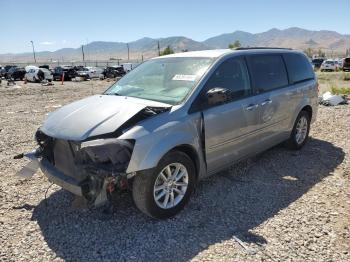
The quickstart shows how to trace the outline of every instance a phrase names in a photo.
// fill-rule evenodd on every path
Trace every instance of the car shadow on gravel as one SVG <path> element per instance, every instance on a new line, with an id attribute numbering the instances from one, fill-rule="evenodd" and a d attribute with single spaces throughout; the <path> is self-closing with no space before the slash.
<path id="1" fill-rule="evenodd" d="M 226 171 L 200 182 L 190 202 L 182 213 L 173 218 L 163 221 L 153 220 L 143 215 L 134 207 L 130 194 L 121 195 L 119 200 L 115 205 L 116 211 L 110 215 L 105 215 L 98 211 L 82 210 L 75 210 L 70 207 L 71 196 L 63 190 L 56 191 L 35 207 L 32 217 L 39 225 L 47 245 L 60 257 L 68 261 L 92 261 L 101 260 L 124 261 L 187 261 L 210 245 L 237 237 L 246 243 L 261 244 L 268 244 L 270 238 L 252 234 L 252 229 L 267 221 L 303 195 L 312 187 L 326 177 L 332 175 L 332 171 L 344 160 L 344 153 L 342 149 L 326 141 L 315 139 L 310 139 L 307 145 L 300 151 L 290 151 L 278 146 L 253 158 L 235 165 Z M 232 240 L 232 244 L 241 249 L 237 242 Z"/>

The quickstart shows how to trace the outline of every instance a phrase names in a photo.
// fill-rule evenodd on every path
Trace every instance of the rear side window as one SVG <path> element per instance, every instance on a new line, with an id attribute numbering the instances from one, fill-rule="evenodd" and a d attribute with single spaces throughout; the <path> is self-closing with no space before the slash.
<path id="1" fill-rule="evenodd" d="M 287 53 L 289 54 L 284 54 L 283 56 L 285 60 L 289 76 L 292 83 L 295 83 L 307 80 L 314 79 L 314 73 L 312 68 L 309 62 L 303 55 L 299 54 Z"/>
<path id="2" fill-rule="evenodd" d="M 278 88 L 283 87 L 288 85 L 288 79 L 286 69 L 281 55 L 253 55 L 251 56 L 247 56 L 248 64 L 252 80 L 253 85 L 258 93 L 269 91 Z"/>

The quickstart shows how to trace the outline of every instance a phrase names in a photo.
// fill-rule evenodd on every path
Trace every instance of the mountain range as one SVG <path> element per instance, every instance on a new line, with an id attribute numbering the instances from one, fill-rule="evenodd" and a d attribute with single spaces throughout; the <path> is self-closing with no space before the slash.
<path id="1" fill-rule="evenodd" d="M 304 49 L 308 48 L 321 49 L 327 53 L 341 54 L 345 54 L 346 50 L 350 48 L 350 36 L 327 30 L 313 31 L 295 27 L 282 30 L 274 28 L 264 32 L 254 34 L 242 31 L 237 31 L 212 37 L 201 42 L 182 36 L 175 36 L 157 39 L 145 37 L 135 41 L 128 43 L 130 52 L 130 59 L 136 59 L 140 60 L 143 55 L 144 59 L 158 55 L 158 41 L 161 50 L 169 46 L 176 52 L 212 49 L 227 48 L 230 43 L 239 40 L 243 47 L 251 46 L 284 47 L 299 49 Z M 127 43 L 120 42 L 94 41 L 84 46 L 85 56 L 85 60 L 107 60 L 114 58 L 127 59 Z M 52 61 L 56 60 L 63 61 L 82 61 L 82 55 L 81 48 L 64 48 L 52 52 L 48 51 L 36 52 L 37 61 Z M 0 54 L 0 62 L 29 62 L 33 60 L 32 53 L 19 53 L 17 54 Z"/>

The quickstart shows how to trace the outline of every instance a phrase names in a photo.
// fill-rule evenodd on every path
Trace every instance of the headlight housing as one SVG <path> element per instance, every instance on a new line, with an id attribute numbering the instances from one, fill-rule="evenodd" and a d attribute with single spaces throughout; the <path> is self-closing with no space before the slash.
<path id="1" fill-rule="evenodd" d="M 123 140 L 112 138 L 110 139 L 99 139 L 90 141 L 86 141 L 81 143 L 77 154 L 77 160 L 82 164 L 90 165 L 91 164 L 99 164 L 107 166 L 111 169 L 118 172 L 125 172 L 129 163 L 134 146 L 134 140 Z"/>

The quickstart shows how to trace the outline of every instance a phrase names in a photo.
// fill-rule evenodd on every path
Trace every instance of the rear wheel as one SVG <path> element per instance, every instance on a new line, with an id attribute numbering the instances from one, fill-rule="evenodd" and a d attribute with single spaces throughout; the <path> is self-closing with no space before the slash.
<path id="1" fill-rule="evenodd" d="M 136 205 L 143 213 L 154 218 L 163 219 L 171 217 L 180 212 L 188 201 L 193 190 L 195 182 L 195 168 L 193 163 L 186 153 L 178 151 L 172 151 L 165 155 L 160 161 L 156 168 L 149 172 L 141 172 L 135 176 L 133 184 L 133 198 Z"/>
<path id="2" fill-rule="evenodd" d="M 302 148 L 305 144 L 307 142 L 310 128 L 310 116 L 308 112 L 303 110 L 299 114 L 296 120 L 292 131 L 290 137 L 286 142 L 287 147 L 291 149 L 298 150 Z"/>

